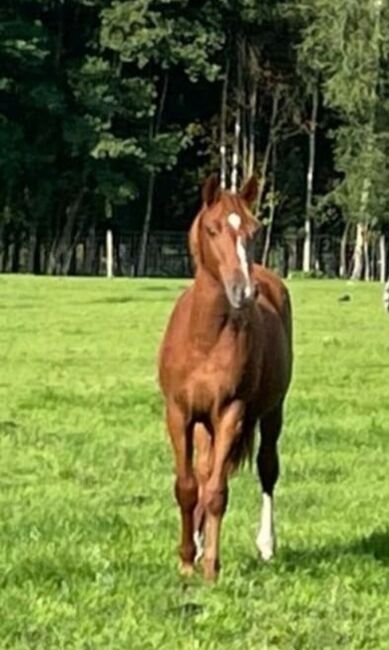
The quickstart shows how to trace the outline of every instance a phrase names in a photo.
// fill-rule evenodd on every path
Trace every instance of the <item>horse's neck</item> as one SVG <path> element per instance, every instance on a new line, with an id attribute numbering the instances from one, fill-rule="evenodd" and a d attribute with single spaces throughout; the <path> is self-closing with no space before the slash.
<path id="1" fill-rule="evenodd" d="M 230 310 L 224 287 L 206 271 L 200 270 L 196 276 L 193 292 L 193 298 L 190 322 L 192 335 L 196 341 L 203 349 L 212 346 L 217 340 L 228 319 L 228 315 Z"/>

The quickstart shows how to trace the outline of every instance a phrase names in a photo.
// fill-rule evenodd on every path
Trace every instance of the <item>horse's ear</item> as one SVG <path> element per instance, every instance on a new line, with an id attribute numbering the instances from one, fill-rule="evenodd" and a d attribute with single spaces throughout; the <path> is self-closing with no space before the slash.
<path id="1" fill-rule="evenodd" d="M 217 174 L 212 174 L 205 182 L 202 189 L 202 197 L 203 201 L 207 206 L 211 206 L 212 204 L 216 202 L 220 195 L 220 190 L 219 179 Z"/>
<path id="2" fill-rule="evenodd" d="M 199 233 L 200 225 L 200 214 L 195 219 L 191 227 L 189 234 L 189 249 L 197 269 L 201 265 L 202 259 L 200 240 L 200 231 Z"/>
<path id="3" fill-rule="evenodd" d="M 248 206 L 252 205 L 256 199 L 258 195 L 259 186 L 257 177 L 253 174 L 245 184 L 240 192 L 241 198 L 246 202 Z"/>

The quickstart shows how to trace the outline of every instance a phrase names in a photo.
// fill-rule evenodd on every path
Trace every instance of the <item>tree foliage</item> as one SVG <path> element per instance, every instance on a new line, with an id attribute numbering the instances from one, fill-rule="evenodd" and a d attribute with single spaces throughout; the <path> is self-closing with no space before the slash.
<path id="1" fill-rule="evenodd" d="M 232 150 L 237 110 L 241 117 L 240 178 L 253 169 L 261 176 L 261 199 L 265 224 L 274 191 L 278 199 L 272 231 L 277 235 L 301 234 L 304 220 L 311 92 L 318 83 L 320 96 L 315 169 L 313 221 L 317 232 L 339 235 L 339 222 L 364 221 L 372 228 L 384 230 L 389 212 L 389 101 L 388 91 L 389 11 L 386 0 L 311 0 L 267 1 L 245 0 L 112 0 L 19 0 L 3 0 L 0 12 L 0 249 L 5 250 L 9 242 L 26 244 L 30 252 L 29 270 L 38 272 L 67 273 L 78 242 L 87 241 L 94 246 L 106 229 L 107 217 L 112 215 L 115 233 L 144 229 L 146 245 L 148 228 L 186 229 L 198 204 L 199 179 L 219 165 L 222 89 L 227 90 L 225 121 L 228 154 Z M 337 221 L 328 217 L 330 205 L 336 206 Z"/>

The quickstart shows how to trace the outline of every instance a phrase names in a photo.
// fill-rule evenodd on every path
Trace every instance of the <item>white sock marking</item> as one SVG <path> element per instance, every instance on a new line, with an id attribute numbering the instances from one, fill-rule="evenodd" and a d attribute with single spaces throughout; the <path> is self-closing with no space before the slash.
<path id="1" fill-rule="evenodd" d="M 203 540 L 204 542 L 204 535 L 197 530 L 194 533 L 194 541 L 196 548 L 195 562 L 198 562 L 202 557 L 204 553 Z"/>
<path id="2" fill-rule="evenodd" d="M 275 536 L 273 516 L 273 501 L 271 496 L 265 493 L 263 493 L 262 509 L 260 526 L 256 541 L 257 547 L 263 560 L 268 561 L 273 557 L 275 548 Z"/>

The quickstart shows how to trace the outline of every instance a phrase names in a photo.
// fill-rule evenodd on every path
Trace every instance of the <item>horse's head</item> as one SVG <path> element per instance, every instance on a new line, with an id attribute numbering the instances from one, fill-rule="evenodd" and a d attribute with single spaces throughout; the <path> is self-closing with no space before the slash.
<path id="1" fill-rule="evenodd" d="M 211 176 L 204 185 L 202 194 L 203 205 L 192 226 L 189 239 L 191 252 L 198 272 L 204 269 L 223 284 L 229 302 L 233 308 L 239 309 L 246 303 L 254 298 L 254 288 L 252 278 L 252 246 L 253 236 L 259 225 L 253 216 L 250 210 L 251 205 L 257 197 L 258 187 L 257 179 L 253 176 L 237 194 L 221 190 L 216 176 Z"/>

